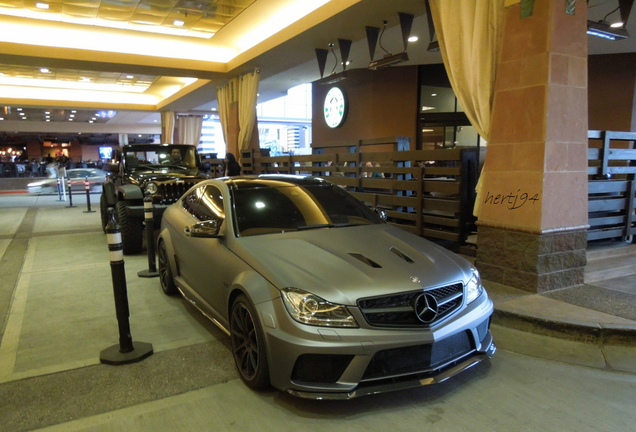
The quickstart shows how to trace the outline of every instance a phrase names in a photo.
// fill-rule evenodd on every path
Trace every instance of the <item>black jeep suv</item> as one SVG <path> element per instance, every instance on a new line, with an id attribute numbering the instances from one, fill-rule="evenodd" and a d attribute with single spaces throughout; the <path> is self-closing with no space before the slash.
<path id="1" fill-rule="evenodd" d="M 109 165 L 110 176 L 104 184 L 100 201 L 101 220 L 104 230 L 108 221 L 108 207 L 114 207 L 116 217 L 121 228 L 123 250 L 124 254 L 136 254 L 142 251 L 144 222 L 144 206 L 143 199 L 147 192 L 152 198 L 154 211 L 153 215 L 155 227 L 159 228 L 162 214 L 166 207 L 176 201 L 193 185 L 209 177 L 201 171 L 202 166 L 200 158 L 195 146 L 176 144 L 136 144 L 122 146 L 121 153 L 118 157 L 118 163 Z"/>

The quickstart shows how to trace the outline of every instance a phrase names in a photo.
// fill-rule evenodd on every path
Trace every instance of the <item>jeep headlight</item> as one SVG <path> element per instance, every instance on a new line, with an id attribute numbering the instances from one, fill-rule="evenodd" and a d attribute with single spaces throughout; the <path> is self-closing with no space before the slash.
<path id="1" fill-rule="evenodd" d="M 286 288 L 282 290 L 283 302 L 287 310 L 293 319 L 301 323 L 311 325 L 333 327 L 358 327 L 358 324 L 345 306 L 331 303 L 317 296 L 305 291 L 295 288 Z"/>
<path id="2" fill-rule="evenodd" d="M 157 184 L 151 182 L 147 184 L 145 188 L 145 191 L 152 195 L 153 195 L 158 192 L 158 188 Z"/>
<path id="3" fill-rule="evenodd" d="M 473 273 L 471 278 L 466 285 L 466 303 L 469 304 L 475 300 L 480 296 L 483 291 L 483 286 L 480 279 L 479 273 L 477 269 L 473 268 L 472 271 Z"/>

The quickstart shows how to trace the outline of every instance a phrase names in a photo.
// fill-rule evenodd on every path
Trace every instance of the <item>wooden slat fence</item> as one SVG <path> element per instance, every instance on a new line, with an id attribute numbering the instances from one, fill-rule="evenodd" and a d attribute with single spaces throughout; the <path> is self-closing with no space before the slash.
<path id="1" fill-rule="evenodd" d="M 636 186 L 636 150 L 631 148 L 636 140 L 636 133 L 628 132 L 604 131 L 589 131 L 588 136 L 589 141 L 588 156 L 588 216 L 590 228 L 588 232 L 588 241 L 618 238 L 625 240 L 636 234 L 635 200 Z"/>
<path id="2" fill-rule="evenodd" d="M 417 235 L 454 242 L 458 246 L 464 245 L 468 236 L 476 231 L 472 212 L 475 196 L 474 191 L 478 174 L 477 148 L 409 151 L 361 152 L 360 146 L 338 143 L 346 152 L 270 157 L 254 156 L 253 152 L 243 153 L 241 161 L 244 174 L 257 174 L 274 173 L 319 176 L 345 188 L 370 206 L 385 211 L 390 222 Z M 369 161 L 374 166 L 365 166 Z"/>

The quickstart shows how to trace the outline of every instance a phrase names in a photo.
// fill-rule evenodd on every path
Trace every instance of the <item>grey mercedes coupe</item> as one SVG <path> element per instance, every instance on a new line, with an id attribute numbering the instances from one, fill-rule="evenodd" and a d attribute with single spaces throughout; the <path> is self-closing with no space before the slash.
<path id="1" fill-rule="evenodd" d="M 164 212 L 157 244 L 161 285 L 167 295 L 180 293 L 230 336 L 235 363 L 242 380 L 251 388 L 262 389 L 270 385 L 297 396 L 316 399 L 341 399 L 440 382 L 492 356 L 496 350 L 489 328 L 493 305 L 483 287 L 477 270 L 466 260 L 433 243 L 385 222 L 378 214 L 338 186 L 319 178 L 307 176 L 264 175 L 207 180 L 197 184 Z"/>

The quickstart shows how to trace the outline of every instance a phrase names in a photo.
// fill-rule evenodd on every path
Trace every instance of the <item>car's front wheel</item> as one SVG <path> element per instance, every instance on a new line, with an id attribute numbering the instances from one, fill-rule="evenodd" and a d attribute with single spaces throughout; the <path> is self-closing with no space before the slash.
<path id="1" fill-rule="evenodd" d="M 167 248 L 164 240 L 160 240 L 158 247 L 158 258 L 159 264 L 158 269 L 160 280 L 161 285 L 163 292 L 167 295 L 175 295 L 179 292 L 175 284 L 170 265 L 168 257 Z"/>
<path id="2" fill-rule="evenodd" d="M 261 390 L 266 388 L 270 385 L 267 355 L 263 331 L 253 306 L 246 296 L 241 293 L 234 302 L 231 310 L 230 327 L 232 350 L 236 365 L 241 378 L 246 385 L 255 390 Z"/>
<path id="3" fill-rule="evenodd" d="M 141 219 L 130 217 L 128 213 L 128 208 L 125 201 L 119 201 L 116 205 L 116 209 L 117 217 L 121 230 L 123 252 L 125 255 L 138 254 L 142 251 L 143 241 L 143 223 Z"/>

